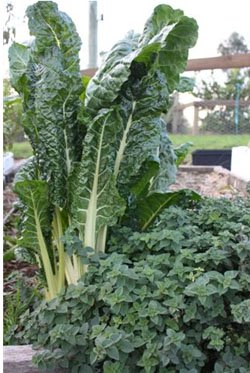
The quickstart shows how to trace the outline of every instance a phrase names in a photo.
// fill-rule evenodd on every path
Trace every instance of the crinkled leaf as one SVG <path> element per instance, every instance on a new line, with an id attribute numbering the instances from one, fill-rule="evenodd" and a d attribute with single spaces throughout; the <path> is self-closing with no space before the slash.
<path id="1" fill-rule="evenodd" d="M 194 19 L 186 17 L 181 10 L 175 10 L 167 5 L 163 4 L 156 7 L 152 15 L 146 23 L 139 45 L 146 44 L 153 44 L 156 40 L 161 42 L 161 47 L 157 59 L 158 67 L 165 75 L 167 79 L 169 91 L 173 91 L 176 87 L 179 81 L 179 74 L 184 71 L 186 66 L 189 48 L 195 45 L 198 34 L 198 29 L 196 21 Z"/>
<path id="2" fill-rule="evenodd" d="M 144 29 L 143 36 L 139 39 L 137 35 L 129 34 L 124 40 L 117 44 L 106 57 L 102 66 L 88 86 L 86 104 L 92 115 L 104 107 L 108 107 L 112 104 L 119 105 L 119 114 L 122 120 L 122 127 L 117 138 L 117 153 L 114 172 L 117 179 L 118 189 L 122 196 L 128 198 L 129 194 L 128 184 L 132 185 L 132 180 L 139 177 L 142 165 L 150 157 L 160 154 L 160 175 L 157 181 L 157 189 L 163 187 L 165 191 L 167 187 L 167 180 L 173 180 L 173 175 L 175 171 L 175 166 L 173 161 L 174 155 L 158 149 L 161 140 L 162 126 L 160 118 L 161 112 L 166 109 L 169 93 L 178 84 L 179 74 L 185 67 L 189 47 L 194 44 L 197 37 L 197 26 L 194 20 L 184 17 L 182 12 L 165 5 L 155 7 L 152 17 L 148 20 Z M 182 34 L 184 27 L 186 35 Z M 175 58 L 179 60 L 174 62 Z"/>
<path id="3" fill-rule="evenodd" d="M 129 196 L 129 186 L 134 178 L 138 178 L 143 163 L 153 156 L 157 156 L 161 138 L 162 126 L 162 122 L 160 118 L 160 114 L 165 107 L 168 97 L 168 93 L 164 76 L 156 72 L 144 77 L 138 82 L 136 76 L 136 71 L 134 74 L 123 88 L 120 99 L 119 111 L 122 122 L 122 126 L 121 131 L 117 134 L 118 139 L 114 173 L 117 178 L 118 188 L 121 194 L 125 196 Z"/>
<path id="4" fill-rule="evenodd" d="M 21 44 L 14 42 L 10 48 L 9 49 L 10 72 L 10 80 L 12 85 L 16 90 L 18 92 L 23 91 L 26 86 L 27 82 L 26 81 L 26 71 L 30 56 L 30 52 L 29 48 Z"/>
<path id="5" fill-rule="evenodd" d="M 128 78 L 130 74 L 130 66 L 134 56 L 134 50 L 136 49 L 139 36 L 130 31 L 123 40 L 114 45 L 110 52 L 107 53 L 103 62 L 97 73 L 89 83 L 86 94 L 86 107 L 94 116 L 100 109 L 109 107 L 112 102 L 117 98 L 122 85 Z"/>
<path id="6" fill-rule="evenodd" d="M 163 192 L 167 191 L 169 186 L 176 181 L 176 170 L 177 172 L 176 163 L 176 154 L 171 142 L 167 134 L 166 127 L 166 123 L 163 121 L 161 121 L 161 133 L 159 151 L 160 169 L 158 174 L 152 183 L 151 190 L 157 190 Z"/>
<path id="7" fill-rule="evenodd" d="M 187 92 L 192 92 L 195 86 L 195 79 L 193 78 L 188 77 L 184 76 L 181 76 L 180 79 L 179 83 L 177 87 L 177 91 L 180 92 L 184 93 Z"/>
<path id="8" fill-rule="evenodd" d="M 143 163 L 141 167 L 140 172 L 134 180 L 132 180 L 132 186 L 130 189 L 131 194 L 136 197 L 144 195 L 147 195 L 151 186 L 151 180 L 157 175 L 159 171 L 160 163 L 159 158 L 155 156 L 156 157 L 151 157 Z"/>
<path id="9" fill-rule="evenodd" d="M 17 66 L 20 60 L 20 49 L 26 54 L 26 63 L 28 52 L 15 43 L 10 50 L 10 62 L 13 84 L 23 98 L 23 106 L 24 110 L 23 123 L 24 129 L 30 140 L 39 165 L 42 178 L 49 181 L 49 191 L 54 203 L 61 207 L 65 205 L 67 196 L 67 177 L 70 173 L 75 162 L 81 158 L 81 144 L 84 133 L 83 129 L 77 118 L 80 102 L 80 96 L 83 86 L 81 81 L 78 55 L 81 43 L 73 23 L 67 15 L 59 11 L 55 3 L 41 1 L 27 8 L 30 32 L 36 37 L 30 49 L 28 63 L 18 70 Z"/>
<path id="10" fill-rule="evenodd" d="M 192 142 L 188 142 L 183 144 L 182 144 L 179 146 L 175 148 L 174 147 L 174 152 L 176 157 L 176 161 L 175 162 L 177 167 L 182 163 L 188 154 L 190 150 L 190 149 L 193 145 L 193 143 Z"/>
<path id="11" fill-rule="evenodd" d="M 42 232 L 48 244 L 50 243 L 50 232 L 51 218 L 50 207 L 48 199 L 48 186 L 45 181 L 33 180 L 27 180 L 25 181 L 20 181 L 16 182 L 14 190 L 18 195 L 21 200 L 24 209 L 23 214 L 24 214 L 22 236 L 20 243 L 23 247 L 29 248 L 33 250 L 38 251 L 39 247 L 38 232 L 37 222 L 38 220 Z"/>
<path id="12" fill-rule="evenodd" d="M 20 168 L 16 174 L 14 179 L 14 183 L 15 185 L 18 181 L 19 182 L 27 180 L 38 180 L 38 175 L 39 173 L 36 160 L 35 157 L 30 157 L 29 159 L 25 161 L 25 162 Z"/>
<path id="13" fill-rule="evenodd" d="M 183 203 L 187 203 L 187 201 L 196 201 L 200 200 L 200 195 L 193 191 L 184 189 L 176 192 L 168 192 L 164 193 L 154 192 L 150 194 L 145 198 L 139 201 L 136 213 L 138 220 L 139 225 L 142 230 L 145 230 L 155 219 L 162 211 L 164 209 L 172 205 Z"/>

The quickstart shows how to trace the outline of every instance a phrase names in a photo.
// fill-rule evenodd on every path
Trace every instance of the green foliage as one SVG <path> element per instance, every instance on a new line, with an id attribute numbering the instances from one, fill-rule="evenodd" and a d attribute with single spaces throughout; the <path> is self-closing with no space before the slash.
<path id="1" fill-rule="evenodd" d="M 37 354 L 34 360 L 41 368 L 56 366 L 69 368 L 71 372 L 117 372 L 121 373 L 144 372 L 240 372 L 246 373 L 250 370 L 249 355 L 249 345 L 250 331 L 249 326 L 250 264 L 250 204 L 242 200 L 234 201 L 205 199 L 192 209 L 172 207 L 162 213 L 148 232 L 136 232 L 127 227 L 113 229 L 109 242 L 108 254 L 102 254 L 97 262 L 90 259 L 89 269 L 83 280 L 76 286 L 72 285 L 56 299 L 47 304 L 45 302 L 30 315 L 28 311 L 23 317 L 23 327 L 15 337 L 19 343 L 33 343 L 37 347 L 43 347 L 45 351 Z"/>
<path id="2" fill-rule="evenodd" d="M 30 280 L 26 278 L 23 274 L 17 271 L 13 271 L 10 275 L 5 278 L 5 284 L 8 284 L 8 292 L 4 293 L 4 320 L 3 324 L 4 332 L 4 345 L 10 345 L 13 343 L 12 336 L 18 329 L 19 321 L 22 314 L 28 309 L 33 310 L 39 303 L 41 299 L 41 295 L 38 288 L 38 285 L 34 284 L 31 287 Z"/>
<path id="3" fill-rule="evenodd" d="M 223 84 L 219 84 L 216 78 L 212 74 L 210 79 L 203 80 L 201 86 L 198 90 L 197 95 L 206 100 L 214 100 L 218 99 L 233 100 L 237 97 L 237 85 L 239 88 L 239 98 L 243 101 L 249 100 L 250 94 L 250 72 L 249 68 L 245 69 L 238 69 L 234 68 L 224 72 L 225 76 L 225 80 Z M 202 124 L 202 129 L 207 132 L 224 133 L 235 133 L 234 120 L 235 111 L 234 107 L 222 107 L 219 109 L 215 106 L 207 115 Z M 218 52 L 223 55 L 243 53 L 247 53 L 249 49 L 244 38 L 234 31 L 226 42 L 220 44 L 218 48 Z M 249 120 L 250 114 L 249 107 L 240 107 L 238 121 L 238 133 L 250 133 L 250 127 Z"/>
<path id="4" fill-rule="evenodd" d="M 11 95 L 12 94 L 11 90 L 11 86 L 9 80 L 5 79 L 3 81 L 3 92 L 4 96 L 3 105 L 3 147 L 5 151 L 13 150 L 12 149 L 14 141 L 18 138 L 23 138 L 23 130 L 21 125 L 22 109 L 21 99 L 19 97 Z"/>
<path id="5" fill-rule="evenodd" d="M 249 51 L 245 38 L 236 32 L 233 32 L 227 40 L 220 44 L 218 48 L 218 52 L 222 55 L 228 55 L 237 53 L 238 54 L 243 53 L 248 53 Z"/>
<path id="6" fill-rule="evenodd" d="M 221 135 L 210 134 L 202 135 L 190 135 L 170 134 L 169 137 L 172 143 L 175 147 L 179 147 L 184 143 L 191 142 L 193 145 L 191 149 L 193 151 L 200 149 L 229 149 L 236 146 L 247 146 L 250 141 L 250 136 L 246 134 L 244 135 L 231 135 L 227 134 Z M 187 155 L 185 162 L 190 162 L 190 155 Z"/>
<path id="7" fill-rule="evenodd" d="M 23 142 L 14 142 L 11 150 L 14 155 L 15 160 L 16 159 L 20 158 L 23 159 L 31 157 L 33 153 L 32 150 L 32 148 L 29 142 L 25 141 Z"/>
<path id="8" fill-rule="evenodd" d="M 104 61 L 94 78 L 89 81 L 80 78 L 79 53 L 81 42 L 72 20 L 65 14 L 59 11 L 55 2 L 40 1 L 27 8 L 30 33 L 35 37 L 30 47 L 15 42 L 9 50 L 11 82 L 22 98 L 23 110 L 23 128 L 33 148 L 32 173 L 28 167 L 21 170 L 21 178 L 17 176 L 15 190 L 21 200 L 23 208 L 23 236 L 19 244 L 35 253 L 47 281 L 47 297 L 51 299 L 57 295 L 66 284 L 76 283 L 87 268 L 82 262 L 82 253 L 89 247 L 98 252 L 105 251 L 107 231 L 119 220 L 136 220 L 134 224 L 139 226 L 145 209 L 140 208 L 144 198 L 149 203 L 153 215 L 147 222 L 147 227 L 162 209 L 179 200 L 177 191 L 172 195 L 167 191 L 170 183 L 174 180 L 176 171 L 174 151 L 162 125 L 161 114 L 166 108 L 170 93 L 178 86 L 181 72 L 185 69 L 189 48 L 195 44 L 197 37 L 197 25 L 194 19 L 185 16 L 181 10 L 175 10 L 166 5 L 158 5 L 146 23 L 142 35 L 129 34 L 106 54 Z M 74 255 L 69 255 L 65 238 L 76 234 L 80 242 Z"/>
<path id="9" fill-rule="evenodd" d="M 5 45 L 9 44 L 9 42 L 15 39 L 16 33 L 16 29 L 13 22 L 15 17 L 14 12 L 14 7 L 12 3 L 12 2 L 7 0 L 5 3 L 6 13 L 5 13 L 3 25 L 4 25 L 2 32 L 3 38 L 3 44 Z"/>
<path id="10" fill-rule="evenodd" d="M 174 149 L 177 158 L 176 161 L 176 165 L 178 166 L 184 161 L 193 145 L 193 143 L 192 142 L 188 142 L 183 144 L 182 144 Z"/>
<path id="11" fill-rule="evenodd" d="M 234 111 L 230 108 L 222 108 L 222 109 L 211 112 L 206 117 L 203 121 L 201 129 L 207 132 L 214 133 L 222 134 L 227 133 L 235 133 L 234 115 Z M 238 132 L 243 134 L 246 133 L 250 133 L 250 123 L 249 119 L 250 115 L 250 109 L 244 109 L 240 108 L 239 113 L 239 119 Z"/>

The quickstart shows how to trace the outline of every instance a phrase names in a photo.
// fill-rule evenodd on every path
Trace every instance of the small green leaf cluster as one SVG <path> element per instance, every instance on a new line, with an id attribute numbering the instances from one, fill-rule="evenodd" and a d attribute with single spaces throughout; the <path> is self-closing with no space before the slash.
<path id="1" fill-rule="evenodd" d="M 250 331 L 249 327 L 250 315 L 250 207 L 243 201 L 237 201 L 205 199 L 194 209 L 184 210 L 179 207 L 171 207 L 162 214 L 160 218 L 148 232 L 134 232 L 129 228 L 114 229 L 109 241 L 109 251 L 97 261 L 89 261 L 88 271 L 78 285 L 71 285 L 55 299 L 48 303 L 44 303 L 30 315 L 26 313 L 23 317 L 23 330 L 15 337 L 25 343 L 32 343 L 37 347 L 44 348 L 43 352 L 36 355 L 35 360 L 39 367 L 57 366 L 68 369 L 72 372 L 132 373 L 137 372 L 229 372 L 248 373 L 250 368 L 249 351 Z"/>

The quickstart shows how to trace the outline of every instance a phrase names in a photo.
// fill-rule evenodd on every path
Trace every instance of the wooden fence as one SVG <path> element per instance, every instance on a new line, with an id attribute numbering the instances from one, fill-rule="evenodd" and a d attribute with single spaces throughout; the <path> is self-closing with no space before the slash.
<path id="1" fill-rule="evenodd" d="M 246 54 L 240 54 L 230 55 L 215 57 L 206 58 L 192 59 L 188 60 L 185 72 L 186 71 L 196 71 L 216 69 L 242 68 L 246 67 L 250 67 L 250 53 Z M 90 69 L 85 69 L 81 71 L 82 75 L 86 75 L 92 77 L 96 73 L 97 69 L 95 68 L 88 68 Z"/>
<path id="2" fill-rule="evenodd" d="M 239 54 L 222 56 L 216 57 L 193 59 L 188 60 L 187 65 L 185 71 L 197 71 L 219 69 L 239 68 L 243 68 L 250 67 L 250 53 L 245 54 Z M 178 124 L 178 119 L 179 117 L 178 112 L 183 110 L 188 107 L 194 107 L 193 126 L 192 130 L 193 134 L 199 134 L 199 110 L 201 109 L 212 108 L 218 105 L 220 106 L 235 107 L 235 100 L 211 100 L 195 101 L 185 104 L 178 104 L 178 97 L 172 108 L 173 121 L 172 124 L 172 132 L 175 133 L 177 132 Z M 82 75 L 86 75 L 92 77 L 96 73 L 97 69 L 93 69 L 89 68 L 81 71 Z M 246 107 L 250 106 L 250 100 L 244 101 L 240 99 L 239 104 L 240 107 Z"/>
<path id="3" fill-rule="evenodd" d="M 178 103 L 172 107 L 173 115 L 173 122 L 172 131 L 173 133 L 177 133 L 178 131 L 177 127 L 178 123 L 177 122 L 179 117 L 178 112 L 183 110 L 189 107 L 193 107 L 194 109 L 193 124 L 192 130 L 192 134 L 195 135 L 199 134 L 199 113 L 200 109 L 212 109 L 216 106 L 236 107 L 235 106 L 235 100 L 225 100 L 219 99 L 215 100 L 207 100 L 195 101 L 188 103 L 184 104 L 180 104 Z M 238 102 L 239 107 L 250 107 L 250 100 L 239 100 L 239 104 Z"/>

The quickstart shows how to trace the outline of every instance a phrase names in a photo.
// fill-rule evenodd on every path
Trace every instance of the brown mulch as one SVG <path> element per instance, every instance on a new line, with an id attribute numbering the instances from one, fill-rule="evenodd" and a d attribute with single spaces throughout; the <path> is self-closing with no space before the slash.
<path id="1" fill-rule="evenodd" d="M 17 237 L 18 231 L 16 225 L 16 218 L 18 217 L 18 213 L 13 208 L 13 203 L 17 200 L 17 196 L 13 193 L 12 188 L 12 184 L 10 183 L 5 186 L 3 193 L 3 214 L 4 222 L 7 217 L 6 223 L 4 226 L 4 250 L 7 250 L 11 248 L 11 243 L 8 244 L 8 237 L 12 237 L 14 242 Z M 32 283 L 38 269 L 38 267 L 29 263 L 19 261 L 15 260 L 10 260 L 4 263 L 4 271 L 3 275 L 4 279 L 3 286 L 3 290 L 4 294 L 12 292 L 15 281 L 14 279 L 9 279 L 8 276 L 12 274 L 15 270 L 16 271 L 25 278 L 28 282 Z"/>
<path id="2" fill-rule="evenodd" d="M 10 279 L 7 277 L 15 271 L 17 271 L 19 275 L 22 275 L 26 280 L 25 279 L 26 284 L 32 286 L 33 282 L 33 280 L 37 274 L 38 268 L 36 265 L 32 265 L 28 263 L 14 260 L 4 263 L 4 273 L 3 292 L 4 294 L 12 292 L 14 290 L 13 287 L 15 284 L 16 280 L 14 279 Z"/>
<path id="3" fill-rule="evenodd" d="M 194 172 L 178 171 L 176 183 L 171 186 L 170 190 L 176 190 L 184 188 L 192 189 L 204 196 L 219 198 L 218 197 L 234 198 L 238 196 L 243 196 L 243 193 L 236 189 L 231 186 L 228 181 L 229 177 L 228 173 L 210 172 L 202 173 L 198 172 Z"/>
<path id="4" fill-rule="evenodd" d="M 12 184 L 7 184 L 3 192 L 3 216 L 5 217 L 9 211 L 13 208 L 13 204 L 16 200 L 17 198 L 15 194 L 13 193 L 12 188 Z"/>

